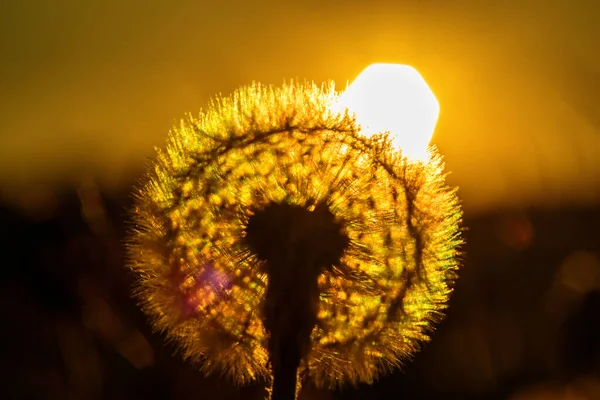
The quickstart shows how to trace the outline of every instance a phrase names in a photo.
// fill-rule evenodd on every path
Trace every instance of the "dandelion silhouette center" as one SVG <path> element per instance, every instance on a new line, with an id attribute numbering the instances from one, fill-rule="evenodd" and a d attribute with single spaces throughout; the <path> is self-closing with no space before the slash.
<path id="1" fill-rule="evenodd" d="M 274 264 L 285 266 L 290 260 L 285 259 L 291 256 L 305 259 L 305 264 L 313 264 L 320 269 L 328 268 L 334 265 L 339 265 L 341 258 L 349 240 L 343 229 L 342 221 L 337 221 L 326 205 L 303 207 L 298 205 L 285 203 L 271 203 L 262 209 L 255 211 L 249 219 L 246 230 L 246 242 L 251 250 L 260 258 L 267 262 L 267 273 L 271 276 L 277 272 L 268 270 Z"/>
<path id="2" fill-rule="evenodd" d="M 385 134 L 364 139 L 351 115 L 332 112 L 330 106 L 337 96 L 332 87 L 318 87 L 313 84 L 287 84 L 275 89 L 255 84 L 236 91 L 232 96 L 215 99 L 209 108 L 197 117 L 188 117 L 170 132 L 165 150 L 160 150 L 137 194 L 134 214 L 136 225 L 129 242 L 130 266 L 138 275 L 136 298 L 155 326 L 178 344 L 184 357 L 196 363 L 207 372 L 219 371 L 242 383 L 269 376 L 269 332 L 273 330 L 273 303 L 285 297 L 293 303 L 293 287 L 275 282 L 304 277 L 315 295 L 305 318 L 315 318 L 306 336 L 310 340 L 301 351 L 301 374 L 314 380 L 318 386 L 333 387 L 346 382 L 372 382 L 378 375 L 413 354 L 427 338 L 433 323 L 440 320 L 458 264 L 456 260 L 461 213 L 454 189 L 446 187 L 441 159 L 433 153 L 428 163 L 413 162 L 391 147 Z"/>

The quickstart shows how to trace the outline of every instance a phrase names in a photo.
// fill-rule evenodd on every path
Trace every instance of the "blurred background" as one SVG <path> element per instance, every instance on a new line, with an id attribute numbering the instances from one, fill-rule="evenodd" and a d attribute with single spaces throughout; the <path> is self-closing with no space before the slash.
<path id="1" fill-rule="evenodd" d="M 600 399 L 600 50 L 600 4 L 592 0 L 328 1 L 256 1 L 8 0 L 0 3 L 0 221 L 2 322 L 1 397 L 20 399 L 262 399 L 262 386 L 237 388 L 219 377 L 205 378 L 178 358 L 160 336 L 151 333 L 144 318 L 129 297 L 131 277 L 123 265 L 123 240 L 127 227 L 132 188 L 171 127 L 188 112 L 195 114 L 215 95 L 254 81 L 275 84 L 294 78 L 323 82 L 334 79 L 340 90 L 371 62 L 411 64 L 421 72 L 440 101 L 441 113 L 433 140 L 445 157 L 449 184 L 458 186 L 465 213 L 466 256 L 447 315 L 430 342 L 406 367 L 374 384 L 332 393 L 307 389 L 305 399 Z"/>

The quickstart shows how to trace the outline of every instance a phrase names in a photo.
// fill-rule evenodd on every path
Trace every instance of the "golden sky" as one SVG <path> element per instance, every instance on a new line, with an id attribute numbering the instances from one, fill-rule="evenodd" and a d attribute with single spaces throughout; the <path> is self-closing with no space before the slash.
<path id="1" fill-rule="evenodd" d="M 108 184 L 130 181 L 129 174 L 153 154 L 153 147 L 162 145 L 169 128 L 187 112 L 197 113 L 218 92 L 225 94 L 253 80 L 280 85 L 285 79 L 335 80 L 341 89 L 369 64 L 379 62 L 411 64 L 421 72 L 440 101 L 441 115 L 433 141 L 445 154 L 452 184 L 459 184 L 466 209 L 484 210 L 500 206 L 549 205 L 600 201 L 600 51 L 600 6 L 594 0 L 504 1 L 457 0 L 367 1 L 252 1 L 64 0 L 56 2 L 38 1 L 3 1 L 0 6 L 0 184 L 5 190 L 62 179 L 77 179 L 92 173 Z"/>

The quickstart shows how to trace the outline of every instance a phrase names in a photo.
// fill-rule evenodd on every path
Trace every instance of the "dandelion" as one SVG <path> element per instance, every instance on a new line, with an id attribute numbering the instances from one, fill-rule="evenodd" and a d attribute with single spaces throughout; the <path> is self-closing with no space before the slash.
<path id="1" fill-rule="evenodd" d="M 332 85 L 319 87 L 314 84 L 289 83 L 277 88 L 254 84 L 240 89 L 231 96 L 217 98 L 197 117 L 189 116 L 170 132 L 166 149 L 160 150 L 136 195 L 134 211 L 135 228 L 129 236 L 129 264 L 138 277 L 135 296 L 157 330 L 163 332 L 178 345 L 183 356 L 207 373 L 220 372 L 242 385 L 258 379 L 274 380 L 273 399 L 290 397 L 281 393 L 310 378 L 319 387 L 335 388 L 347 383 L 371 382 L 415 353 L 443 313 L 457 267 L 457 249 L 461 242 L 459 226 L 461 214 L 455 190 L 446 186 L 442 160 L 432 148 L 428 162 L 413 161 L 392 147 L 386 133 L 364 138 L 353 116 L 330 107 L 338 96 Z"/>

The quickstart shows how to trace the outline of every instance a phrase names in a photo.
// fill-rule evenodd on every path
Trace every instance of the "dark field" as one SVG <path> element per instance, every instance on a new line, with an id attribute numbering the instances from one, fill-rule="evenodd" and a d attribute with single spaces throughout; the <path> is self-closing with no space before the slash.
<path id="1" fill-rule="evenodd" d="M 24 399 L 263 399 L 262 386 L 239 388 L 218 377 L 206 378 L 173 354 L 173 348 L 150 330 L 146 320 L 129 296 L 131 277 L 124 265 L 123 238 L 127 229 L 129 194 L 107 195 L 90 181 L 80 187 L 21 198 L 21 202 L 0 208 L 0 240 L 3 255 L 2 270 L 2 398 Z M 465 217 L 466 239 L 464 263 L 445 319 L 424 349 L 403 368 L 370 386 L 350 387 L 338 393 L 316 392 L 308 388 L 302 398 L 327 399 L 447 398 L 468 399 L 600 399 L 600 208 L 567 208 L 497 212 Z"/>

